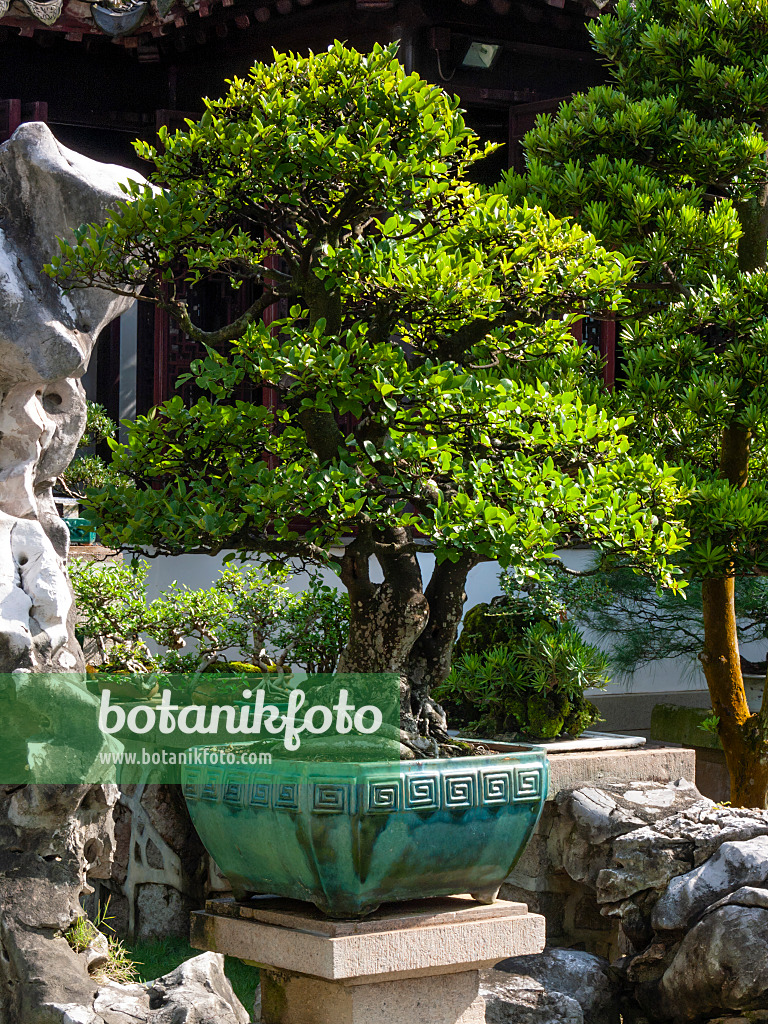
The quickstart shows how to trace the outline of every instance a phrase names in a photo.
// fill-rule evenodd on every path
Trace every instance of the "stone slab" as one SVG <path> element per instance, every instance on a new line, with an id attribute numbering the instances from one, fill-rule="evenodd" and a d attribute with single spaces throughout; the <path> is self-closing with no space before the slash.
<path id="1" fill-rule="evenodd" d="M 327 917 L 312 904 L 277 896 L 264 895 L 256 896 L 245 902 L 238 902 L 232 897 L 210 899 L 206 902 L 205 913 L 244 920 L 254 920 L 270 924 L 333 937 L 394 930 L 419 926 L 482 920 L 527 914 L 527 906 L 523 903 L 497 899 L 493 904 L 481 904 L 468 895 L 428 898 L 384 905 L 363 919 L 355 920 L 350 919 L 338 920 Z"/>
<path id="2" fill-rule="evenodd" d="M 485 1024 L 485 1001 L 479 992 L 480 972 L 475 970 L 442 976 L 437 983 L 432 976 L 351 986 L 311 977 L 261 970 L 261 1024 L 402 1024 Z"/>
<path id="3" fill-rule="evenodd" d="M 380 917 L 371 930 L 356 933 L 334 934 L 319 932 L 315 921 L 304 906 L 297 912 L 275 910 L 267 912 L 282 917 L 282 924 L 200 911 L 192 914 L 191 944 L 196 948 L 211 950 L 254 962 L 268 969 L 312 976 L 349 985 L 473 971 L 496 963 L 506 957 L 539 952 L 545 945 L 545 920 L 539 915 L 521 913 L 521 904 L 512 903 L 503 914 L 481 911 L 462 919 L 461 903 L 450 911 L 419 916 L 407 909 L 403 916 L 412 918 L 406 927 L 398 927 L 392 922 L 400 913 L 391 910 Z"/>
<path id="4" fill-rule="evenodd" d="M 619 733 L 612 733 L 587 730 L 580 737 L 568 738 L 529 744 L 523 743 L 519 745 L 533 749 L 543 749 L 547 754 L 625 749 L 645 746 L 646 741 L 644 737 Z"/>
<path id="5" fill-rule="evenodd" d="M 639 748 L 565 753 L 554 753 L 549 756 L 549 782 L 548 799 L 553 799 L 559 791 L 574 789 L 589 783 L 598 785 L 611 782 L 646 781 L 670 782 L 683 778 L 693 782 L 695 778 L 696 763 L 694 751 L 673 745 L 650 742 Z"/>

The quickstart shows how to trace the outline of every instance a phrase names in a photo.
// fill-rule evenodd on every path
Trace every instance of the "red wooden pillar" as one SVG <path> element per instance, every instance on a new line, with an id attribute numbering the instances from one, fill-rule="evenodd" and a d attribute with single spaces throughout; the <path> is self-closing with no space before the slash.
<path id="1" fill-rule="evenodd" d="M 598 336 L 596 348 L 602 360 L 602 373 L 603 381 L 607 388 L 611 390 L 615 387 L 616 371 L 616 349 L 617 327 L 616 321 L 598 321 Z M 590 339 L 585 336 L 585 324 L 596 323 L 591 317 L 575 321 L 571 328 L 571 332 L 578 342 L 589 343 Z"/>
<path id="2" fill-rule="evenodd" d="M 5 100 L 0 100 L 0 142 L 5 141 L 12 135 L 21 122 L 21 101 L 17 99 L 9 99 Z"/>
<path id="3" fill-rule="evenodd" d="M 154 314 L 154 368 L 153 391 L 153 405 L 159 405 L 171 396 L 168 378 L 169 319 L 168 314 L 155 305 Z"/>
<path id="4" fill-rule="evenodd" d="M 32 121 L 41 121 L 46 122 L 48 118 L 48 102 L 38 101 L 23 104 L 20 99 L 2 99 L 0 103 L 0 144 L 10 138 L 21 123 Z"/>
<path id="5" fill-rule="evenodd" d="M 604 321 L 601 325 L 601 353 L 603 357 L 603 381 L 610 390 L 614 389 L 616 376 L 616 346 L 617 326 L 616 321 Z"/>

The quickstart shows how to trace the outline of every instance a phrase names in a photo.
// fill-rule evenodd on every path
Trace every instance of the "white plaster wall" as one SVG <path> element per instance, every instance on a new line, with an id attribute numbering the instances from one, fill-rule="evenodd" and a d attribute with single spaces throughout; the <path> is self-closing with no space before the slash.
<path id="1" fill-rule="evenodd" d="M 636 672 L 630 680 L 612 681 L 605 691 L 594 692 L 617 693 L 665 692 L 679 690 L 701 690 L 705 684 L 697 663 L 679 659 L 667 659 Z M 149 559 L 150 569 L 148 592 L 150 598 L 154 598 L 175 580 L 192 588 L 208 588 L 217 576 L 223 564 L 223 554 L 216 556 L 186 555 Z M 486 602 L 501 592 L 498 582 L 499 566 L 495 563 L 482 563 L 470 572 L 467 583 L 467 609 L 481 602 Z M 588 568 L 593 558 L 592 552 L 584 550 L 558 551 L 559 556 L 569 568 L 580 570 Z M 745 656 L 756 660 L 765 656 L 764 645 L 754 644 L 744 647 Z M 419 556 L 425 581 L 429 578 L 435 559 L 430 555 Z M 295 592 L 306 586 L 306 575 L 298 574 L 289 578 L 288 585 Z M 320 573 L 328 584 L 343 590 L 337 577 L 330 570 Z M 596 642 L 596 637 L 585 631 L 586 639 Z M 382 579 L 376 567 L 372 578 Z"/>

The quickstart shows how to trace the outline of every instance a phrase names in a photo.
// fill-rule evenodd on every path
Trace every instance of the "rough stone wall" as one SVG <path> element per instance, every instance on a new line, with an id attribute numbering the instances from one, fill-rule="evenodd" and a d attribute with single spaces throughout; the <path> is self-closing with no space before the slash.
<path id="1" fill-rule="evenodd" d="M 768 811 L 732 808 L 715 804 L 682 779 L 676 783 L 601 784 L 559 793 L 546 838 L 546 865 L 556 878 L 563 874 L 590 895 L 596 913 L 616 926 L 616 947 L 622 955 L 612 961 L 611 973 L 622 985 L 626 998 L 624 1024 L 652 1021 L 697 1024 L 738 1012 L 747 1020 L 768 1010 Z M 566 906 L 573 896 L 570 892 L 563 901 Z"/>
<path id="2" fill-rule="evenodd" d="M 556 841 L 561 810 L 555 800 L 546 803 L 536 832 L 517 865 L 513 874 L 501 888 L 500 897 L 526 903 L 530 911 L 542 914 L 547 920 L 547 942 L 549 946 L 571 948 L 592 953 L 610 960 L 619 955 L 617 922 L 600 915 L 594 889 L 570 877 L 562 865 Z"/>
<path id="3" fill-rule="evenodd" d="M 93 912 L 109 898 L 111 924 L 119 935 L 147 940 L 189 935 L 189 913 L 203 906 L 206 898 L 217 885 L 217 879 L 212 876 L 210 859 L 194 829 L 179 787 L 170 785 L 137 785 L 122 787 L 115 810 L 115 854 L 110 877 L 97 883 L 88 909 Z"/>
<path id="4" fill-rule="evenodd" d="M 692 779 L 695 769 L 695 757 L 692 751 L 649 742 L 645 747 L 585 752 L 572 752 L 550 755 L 549 764 L 550 776 L 549 797 L 534 835 L 501 890 L 501 897 L 526 903 L 532 911 L 544 915 L 547 921 L 547 941 L 551 945 L 586 951 L 611 960 L 620 954 L 619 929 L 616 921 L 599 913 L 594 884 L 568 871 L 564 862 L 562 837 L 563 823 L 563 805 L 560 795 L 588 786 L 615 786 L 630 791 L 638 778 L 647 780 L 650 787 L 664 786 L 681 778 Z"/>
<path id="5" fill-rule="evenodd" d="M 108 877 L 114 845 L 113 807 L 117 799 L 117 786 L 0 786 L 0 1024 L 46 1024 L 65 1019 L 56 1007 L 70 1003 L 93 1002 L 97 987 L 88 974 L 86 954 L 75 954 L 63 935 L 80 912 L 80 899 L 91 889 L 85 877 Z"/>

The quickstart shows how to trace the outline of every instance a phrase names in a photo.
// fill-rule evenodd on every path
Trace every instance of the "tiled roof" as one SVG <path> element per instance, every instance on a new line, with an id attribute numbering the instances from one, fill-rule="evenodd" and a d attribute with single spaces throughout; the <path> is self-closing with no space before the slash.
<path id="1" fill-rule="evenodd" d="M 36 31 L 53 31 L 66 33 L 66 38 L 77 41 L 90 34 L 104 34 L 129 47 L 137 45 L 137 32 L 160 36 L 184 26 L 189 16 L 205 18 L 214 13 L 220 17 L 226 13 L 222 8 L 232 8 L 231 17 L 240 28 L 246 27 L 251 21 L 266 22 L 273 16 L 283 17 L 298 8 L 311 6 L 312 0 L 191 0 L 0 0 L 0 27 L 17 28 L 22 36 L 33 36 Z M 349 0 L 360 11 L 384 11 L 396 9 L 399 0 Z M 505 14 L 512 5 L 508 0 L 481 0 L 482 4 Z M 594 14 L 611 0 L 575 0 Z M 567 0 L 533 0 L 534 4 L 563 7 Z M 468 7 L 474 7 L 478 0 L 462 0 Z"/>
<path id="2" fill-rule="evenodd" d="M 138 30 L 158 34 L 166 27 L 181 26 L 187 14 L 196 13 L 205 18 L 216 7 L 234 7 L 237 0 L 0 0 L 0 17 L 3 26 L 20 28 L 22 35 L 30 36 L 37 30 L 45 29 L 67 32 L 70 38 L 77 39 L 78 34 L 102 33 L 116 38 L 129 36 Z M 267 21 L 272 14 L 284 15 L 290 13 L 294 7 L 293 0 L 266 0 L 260 5 L 248 4 L 250 13 L 258 21 Z M 358 10 L 386 10 L 396 7 L 396 0 L 355 0 Z M 313 0 L 296 0 L 299 6 L 309 6 Z"/>

